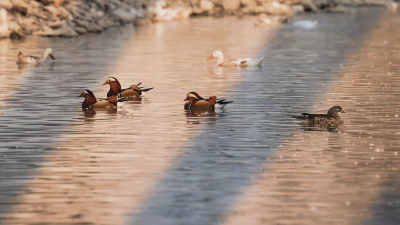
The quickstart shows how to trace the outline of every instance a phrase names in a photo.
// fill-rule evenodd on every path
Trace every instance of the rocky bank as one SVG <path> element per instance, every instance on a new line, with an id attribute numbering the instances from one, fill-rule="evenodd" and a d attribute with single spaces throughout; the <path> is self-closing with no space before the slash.
<path id="1" fill-rule="evenodd" d="M 191 16 L 213 16 L 254 14 L 281 15 L 290 16 L 307 11 L 313 11 L 324 10 L 328 12 L 335 12 L 344 13 L 343 6 L 380 5 L 380 6 L 397 7 L 391 0 L 157 0 L 43 0 L 0 0 L 0 37 L 19 38 L 29 35 L 72 37 L 89 32 L 100 32 L 110 27 L 117 26 L 122 24 L 129 23 L 139 26 L 157 22 L 185 19 Z"/>

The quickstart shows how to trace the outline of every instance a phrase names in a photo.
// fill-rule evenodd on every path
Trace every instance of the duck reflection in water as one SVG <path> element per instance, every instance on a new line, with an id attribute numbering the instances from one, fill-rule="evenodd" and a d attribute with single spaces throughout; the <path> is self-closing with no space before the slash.
<path id="1" fill-rule="evenodd" d="M 19 71 L 21 72 L 26 69 L 32 69 L 42 67 L 43 70 L 52 71 L 54 70 L 54 64 L 56 63 L 44 63 L 42 64 L 17 64 L 18 70 Z"/>

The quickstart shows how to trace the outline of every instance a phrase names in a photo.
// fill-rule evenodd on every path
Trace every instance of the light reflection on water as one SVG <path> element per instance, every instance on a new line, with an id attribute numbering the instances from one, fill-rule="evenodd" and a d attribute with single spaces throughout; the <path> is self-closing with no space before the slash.
<path id="1" fill-rule="evenodd" d="M 261 223 L 302 224 L 315 222 L 338 224 L 353 224 L 382 218 L 391 210 L 379 208 L 386 194 L 394 191 L 387 186 L 397 187 L 393 178 L 397 176 L 398 160 L 394 153 L 399 149 L 396 113 L 399 80 L 391 72 L 398 71 L 398 37 L 390 32 L 396 18 L 383 17 L 382 21 L 391 20 L 378 30 L 373 18 L 365 19 L 365 15 L 377 10 L 373 9 L 338 17 L 311 14 L 320 21 L 321 27 L 314 31 L 295 30 L 288 26 L 278 30 L 252 27 L 252 18 L 194 19 L 184 23 L 155 24 L 149 27 L 112 29 L 100 35 L 88 35 L 73 39 L 46 39 L 34 37 L 22 42 L 0 41 L 1 61 L 7 63 L 1 67 L 0 102 L 1 162 L 0 171 L 0 212 L 3 223 L 67 223 L 118 224 L 131 222 L 135 224 L 215 224 L 223 221 L 229 224 L 257 224 Z M 108 76 L 117 77 L 124 87 L 141 82 L 145 86 L 154 87 L 141 102 L 133 102 L 116 111 L 81 112 L 79 95 L 83 89 L 91 89 L 98 98 L 105 97 L 108 87 L 101 85 Z M 333 132 L 304 131 L 290 116 L 303 111 L 324 111 L 333 105 L 341 105 L 347 113 L 344 126 Z M 214 116 L 188 117 L 183 110 L 183 101 L 188 91 L 196 91 L 205 96 L 215 95 L 236 101 Z M 216 49 L 223 51 L 227 58 L 264 55 L 266 59 L 262 68 L 216 67 L 205 59 Z M 42 68 L 19 68 L 10 62 L 20 49 L 29 54 L 41 54 L 43 48 L 52 46 L 57 62 Z M 398 209 L 400 205 L 393 200 L 393 208 Z M 354 24 L 346 22 L 352 17 Z"/>

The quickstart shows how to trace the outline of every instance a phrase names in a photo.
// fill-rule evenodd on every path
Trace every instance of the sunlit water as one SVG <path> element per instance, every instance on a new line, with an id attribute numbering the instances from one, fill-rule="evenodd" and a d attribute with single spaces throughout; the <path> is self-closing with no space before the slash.
<path id="1" fill-rule="evenodd" d="M 301 30 L 288 25 L 275 29 L 253 26 L 254 18 L 192 19 L 188 21 L 159 24 L 135 29 L 129 26 L 111 29 L 101 34 L 92 34 L 70 39 L 51 39 L 31 37 L 21 41 L 0 40 L 0 224 L 283 224 L 400 224 L 400 218 L 399 145 L 400 36 L 395 30 L 400 26 L 400 16 L 374 8 L 360 10 L 352 9 L 345 15 L 306 15 L 296 18 L 319 20 L 319 26 L 313 30 Z M 81 112 L 79 94 L 85 89 L 91 89 L 98 98 L 105 98 L 109 86 L 101 86 L 108 76 L 117 77 L 124 87 L 141 82 L 143 86 L 154 87 L 140 102 L 132 102 L 117 111 L 101 111 L 94 114 Z M 223 111 L 218 110 L 215 116 L 188 117 L 183 109 L 183 99 L 190 90 L 205 96 L 215 95 L 235 101 Z M 334 104 L 344 107 L 344 125 L 336 129 L 305 129 L 290 116 L 303 112 L 323 113 Z M 251 68 L 217 67 L 206 59 L 215 50 L 222 50 L 227 58 L 265 56 L 262 67 Z M 54 63 L 38 67 L 18 67 L 14 62 L 18 51 L 39 56 L 46 47 L 52 47 L 56 58 Z"/>

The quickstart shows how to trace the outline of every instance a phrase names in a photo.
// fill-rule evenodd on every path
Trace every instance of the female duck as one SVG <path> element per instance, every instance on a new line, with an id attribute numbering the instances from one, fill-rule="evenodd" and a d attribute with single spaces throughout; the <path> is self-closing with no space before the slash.
<path id="1" fill-rule="evenodd" d="M 338 106 L 333 106 L 335 107 L 331 107 L 328 111 L 327 114 L 314 114 L 302 113 L 302 116 L 294 116 L 294 118 L 301 119 L 305 121 L 308 125 L 309 126 L 336 126 L 339 124 L 343 123 L 341 116 L 341 113 L 345 113 L 345 111 L 343 111 L 342 107 Z"/>
<path id="2" fill-rule="evenodd" d="M 259 58 L 252 58 L 234 59 L 229 61 L 230 66 L 231 65 L 238 66 L 260 66 L 262 61 L 265 58 L 263 57 Z M 220 51 L 214 51 L 211 56 L 206 60 L 217 58 L 217 64 L 218 66 L 222 66 L 224 62 L 224 57 L 222 52 Z"/>
<path id="3" fill-rule="evenodd" d="M 18 55 L 17 63 L 20 64 L 36 64 L 45 63 L 47 59 L 50 56 L 54 61 L 55 59 L 52 53 L 52 49 L 51 48 L 47 48 L 44 52 L 42 58 L 35 56 L 24 55 L 22 52 L 19 52 Z"/>
<path id="4" fill-rule="evenodd" d="M 84 97 L 85 99 L 82 103 L 82 110 L 105 109 L 112 109 L 117 107 L 117 103 L 126 101 L 127 100 L 123 98 L 119 98 L 116 96 L 112 96 L 107 99 L 108 100 L 103 100 L 97 101 L 97 100 L 92 91 L 88 90 L 84 90 L 79 97 Z"/>

